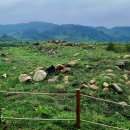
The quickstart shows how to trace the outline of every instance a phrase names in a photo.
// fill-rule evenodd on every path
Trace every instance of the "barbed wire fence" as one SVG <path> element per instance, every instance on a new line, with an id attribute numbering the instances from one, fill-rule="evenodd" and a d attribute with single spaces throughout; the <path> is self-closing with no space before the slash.
<path id="1" fill-rule="evenodd" d="M 4 91 L 0 91 L 0 93 L 7 94 L 20 94 L 35 95 L 42 95 L 57 96 L 75 96 L 76 101 L 75 104 L 76 104 L 75 111 L 76 109 L 75 113 L 76 117 L 75 119 L 57 119 L 59 118 L 52 119 L 48 119 L 32 118 L 22 118 L 18 117 L 20 118 L 10 117 L 4 117 L 2 113 L 2 108 L 0 108 L 0 124 L 1 124 L 3 119 L 8 120 L 21 120 L 36 121 L 72 121 L 74 122 L 75 120 L 76 125 L 76 129 L 80 129 L 82 127 L 80 126 L 81 122 L 82 122 L 95 125 L 104 127 L 109 128 L 110 128 L 118 130 L 128 130 L 130 129 L 126 129 L 122 128 L 109 125 L 95 122 L 87 120 L 85 120 L 81 119 L 80 114 L 80 103 L 81 97 L 85 97 L 91 99 L 97 100 L 97 101 L 109 103 L 118 105 L 123 106 L 130 107 L 130 105 L 126 104 L 120 104 L 119 102 L 115 102 L 113 101 L 100 98 L 94 97 L 89 95 L 85 95 L 80 93 L 80 89 L 76 89 L 75 93 L 42 93 L 26 92 L 12 92 Z"/>

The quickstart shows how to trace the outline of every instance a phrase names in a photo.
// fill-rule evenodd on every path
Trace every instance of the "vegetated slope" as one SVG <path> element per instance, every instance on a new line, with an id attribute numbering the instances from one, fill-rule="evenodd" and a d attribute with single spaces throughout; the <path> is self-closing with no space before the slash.
<path id="1" fill-rule="evenodd" d="M 86 94 L 92 96 L 110 100 L 122 103 L 130 104 L 130 97 L 129 84 L 130 77 L 128 74 L 129 66 L 126 67 L 127 71 L 116 66 L 117 62 L 121 60 L 122 61 L 124 57 L 127 53 L 127 59 L 130 53 L 126 52 L 115 52 L 106 50 L 106 46 L 102 45 L 89 45 L 87 44 L 73 47 L 69 46 L 62 46 L 51 44 L 45 44 L 24 47 L 14 48 L 2 48 L 0 54 L 1 52 L 0 63 L 0 91 L 20 91 L 24 92 L 57 93 L 67 93 L 74 94 L 76 88 L 80 88 L 82 94 Z M 0 94 L 0 98 L 2 102 L 0 102 L 0 107 L 3 108 L 2 116 L 11 117 L 20 117 L 24 118 L 28 117 L 34 118 L 36 117 L 41 119 L 48 118 L 61 118 L 66 119 L 75 118 L 75 96 L 62 96 L 64 97 L 57 96 L 39 95 L 9 94 Z M 103 102 L 82 96 L 81 101 L 81 119 L 87 120 L 114 126 L 124 128 L 130 129 L 130 122 L 129 120 L 130 116 L 129 107 Z M 1 128 L 9 130 L 16 130 L 20 129 L 29 130 L 35 129 L 37 130 L 41 129 L 48 130 L 75 130 L 75 122 L 61 121 L 40 121 L 42 122 L 34 121 L 11 121 L 3 120 L 4 122 L 1 126 Z M 53 65 L 56 67 L 58 64 L 62 64 L 66 65 L 70 60 L 72 65 L 67 66 L 71 69 L 64 74 L 62 70 L 52 74 L 48 74 L 47 78 L 43 81 L 39 82 L 34 81 L 25 83 L 20 83 L 18 80 L 19 75 L 24 73 L 29 75 L 33 77 L 36 68 L 41 66 L 45 69 Z M 100 126 L 81 122 L 81 130 L 86 130 L 86 128 L 89 130 L 109 130 L 108 128 Z M 109 85 L 116 83 L 124 91 L 119 93 Z M 58 81 L 48 82 L 48 79 L 51 79 L 56 76 L 58 76 Z M 109 84 L 108 88 L 103 86 L 104 81 Z M 68 76 L 68 83 L 65 83 L 64 77 Z M 125 45 L 123 45 L 117 45 L 121 47 Z M 76 64 L 72 64 L 75 61 Z M 91 87 L 90 83 L 93 84 Z"/>
<path id="2" fill-rule="evenodd" d="M 31 23 L 26 23 L 10 25 L 0 25 L 0 36 L 7 35 L 20 39 L 23 39 L 33 41 L 56 39 L 63 40 L 80 42 L 83 41 L 112 41 L 123 42 L 130 41 L 130 27 L 115 27 L 110 29 L 103 27 L 95 27 L 78 25 L 68 24 L 59 25 L 50 23 L 40 22 L 29 22 Z"/>

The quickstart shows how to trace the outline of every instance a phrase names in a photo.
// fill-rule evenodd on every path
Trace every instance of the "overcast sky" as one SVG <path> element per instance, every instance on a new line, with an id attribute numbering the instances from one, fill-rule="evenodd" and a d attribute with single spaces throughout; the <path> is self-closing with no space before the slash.
<path id="1" fill-rule="evenodd" d="M 119 26 L 130 26 L 130 0 L 0 0 L 0 24 L 25 23 L 23 22 L 39 21 L 50 22 L 60 24 L 78 24 L 90 26 L 104 26 L 108 27 Z"/>

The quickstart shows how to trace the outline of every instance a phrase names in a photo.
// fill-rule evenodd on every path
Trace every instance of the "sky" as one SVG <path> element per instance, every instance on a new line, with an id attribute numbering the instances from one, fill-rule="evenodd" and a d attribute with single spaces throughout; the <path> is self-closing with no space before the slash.
<path id="1" fill-rule="evenodd" d="M 25 23 L 34 21 L 38 21 L 49 22 L 59 24 L 78 24 L 88 26 L 103 26 L 107 27 L 122 26 L 130 26 L 130 0 L 0 0 L 0 24 L 6 24 Z"/>

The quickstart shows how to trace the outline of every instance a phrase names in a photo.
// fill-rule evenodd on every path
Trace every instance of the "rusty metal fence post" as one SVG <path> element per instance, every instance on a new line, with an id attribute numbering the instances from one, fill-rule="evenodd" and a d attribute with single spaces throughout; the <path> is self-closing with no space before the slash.
<path id="1" fill-rule="evenodd" d="M 80 129 L 80 89 L 76 89 L 76 129 Z"/>

